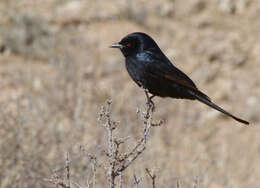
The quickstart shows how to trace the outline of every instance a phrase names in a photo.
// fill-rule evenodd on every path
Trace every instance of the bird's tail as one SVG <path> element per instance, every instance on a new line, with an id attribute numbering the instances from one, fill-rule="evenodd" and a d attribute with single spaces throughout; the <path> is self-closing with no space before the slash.
<path id="1" fill-rule="evenodd" d="M 190 91 L 188 92 L 198 100 L 203 103 L 211 107 L 220 112 L 221 112 L 230 117 L 241 123 L 248 125 L 249 125 L 249 122 L 239 118 L 235 116 L 218 106 L 212 102 L 211 101 L 209 97 L 203 93 L 198 90 L 196 91 Z"/>

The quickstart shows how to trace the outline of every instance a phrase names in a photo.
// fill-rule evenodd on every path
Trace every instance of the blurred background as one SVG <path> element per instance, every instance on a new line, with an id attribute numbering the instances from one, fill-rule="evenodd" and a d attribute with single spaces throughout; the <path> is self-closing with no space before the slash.
<path id="1" fill-rule="evenodd" d="M 176 187 L 178 182 L 181 187 L 206 187 L 215 188 L 230 187 L 243 188 L 260 187 L 260 140 L 259 136 L 260 114 L 260 55 L 260 0 L 172 0 L 116 0 L 110 1 L 92 0 L 0 0 L 0 170 L 0 187 L 54 187 L 43 179 L 51 177 L 53 170 L 61 168 L 65 161 L 65 153 L 69 151 L 71 159 L 71 178 L 83 186 L 90 177 L 89 161 L 79 148 L 81 144 L 88 152 L 99 153 L 106 142 L 105 130 L 98 123 L 98 112 L 107 99 L 113 99 L 112 111 L 114 119 L 120 122 L 120 137 L 131 136 L 130 144 L 135 142 L 142 132 L 142 123 L 136 113 L 136 109 L 145 107 L 145 94 L 135 85 L 126 72 L 122 54 L 117 50 L 107 48 L 111 44 L 117 42 L 128 33 L 139 31 L 146 32 L 155 39 L 161 48 L 174 64 L 190 76 L 201 90 L 211 97 L 213 101 L 234 114 L 250 121 L 250 127 L 244 126 L 198 102 L 179 100 L 155 98 L 156 110 L 154 119 L 164 119 L 164 125 L 152 130 L 146 151 L 126 171 L 123 178 L 124 187 L 133 187 L 133 173 L 141 178 L 141 187 L 150 187 L 150 181 L 145 172 L 145 167 L 156 171 L 158 187 Z M 97 187 L 104 187 L 106 180 L 104 171 L 97 171 Z"/>

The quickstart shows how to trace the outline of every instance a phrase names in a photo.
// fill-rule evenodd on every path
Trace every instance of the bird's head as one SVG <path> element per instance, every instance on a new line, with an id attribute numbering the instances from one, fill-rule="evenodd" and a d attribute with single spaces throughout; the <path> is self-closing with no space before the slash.
<path id="1" fill-rule="evenodd" d="M 153 49 L 159 49 L 159 48 L 155 42 L 151 37 L 144 33 L 138 32 L 134 33 L 129 34 L 122 39 L 119 43 L 113 44 L 109 47 L 114 48 L 119 48 L 125 57 L 133 55 L 135 55 L 138 53 L 140 53 L 146 50 Z"/>

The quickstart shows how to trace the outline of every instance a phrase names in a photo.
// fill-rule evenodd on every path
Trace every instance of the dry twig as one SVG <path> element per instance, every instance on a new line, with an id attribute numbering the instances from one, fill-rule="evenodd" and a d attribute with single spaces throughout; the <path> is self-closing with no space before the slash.
<path id="1" fill-rule="evenodd" d="M 111 107 L 112 103 L 111 100 L 108 100 L 105 106 L 102 107 L 99 115 L 99 119 L 102 125 L 106 130 L 108 141 L 108 145 L 107 150 L 103 150 L 105 155 L 108 159 L 108 165 L 103 164 L 98 161 L 97 156 L 87 152 L 81 145 L 80 148 L 86 155 L 90 160 L 92 167 L 93 174 L 92 178 L 92 182 L 88 181 L 86 187 L 92 186 L 94 188 L 96 187 L 96 172 L 98 167 L 106 170 L 107 177 L 109 184 L 109 188 L 116 188 L 116 179 L 119 175 L 119 188 L 123 187 L 123 173 L 143 152 L 146 148 L 146 145 L 149 134 L 152 127 L 162 125 L 162 120 L 158 123 L 153 123 L 152 120 L 154 109 L 154 105 L 150 98 L 153 98 L 148 96 L 147 100 L 147 109 L 142 113 L 143 127 L 142 135 L 135 145 L 126 153 L 122 153 L 120 149 L 122 144 L 126 144 L 125 143 L 129 137 L 123 138 L 118 138 L 115 132 L 118 125 L 118 122 L 112 120 L 111 115 Z M 67 152 L 66 159 L 66 163 L 64 168 L 62 169 L 66 171 L 65 179 L 62 178 L 55 173 L 52 178 L 47 180 L 49 182 L 54 184 L 58 187 L 67 188 L 71 188 L 72 184 L 79 188 L 81 188 L 80 185 L 71 181 L 70 170 L 70 165 L 69 155 Z M 140 181 L 134 174 L 134 182 L 137 188 L 139 185 Z M 155 188 L 155 176 L 151 176 L 153 183 Z"/>
<path id="2" fill-rule="evenodd" d="M 100 118 L 103 122 L 103 126 L 106 128 L 108 136 L 108 150 L 107 155 L 109 159 L 108 177 L 110 188 L 115 188 L 115 181 L 117 176 L 121 176 L 124 171 L 141 155 L 146 148 L 147 138 L 150 132 L 151 127 L 155 126 L 159 126 L 162 124 L 162 120 L 158 123 L 152 123 L 152 118 L 154 110 L 154 104 L 147 105 L 147 109 L 143 114 L 143 120 L 144 126 L 142 135 L 133 148 L 129 152 L 122 154 L 120 151 L 120 145 L 125 143 L 126 139 L 119 139 L 114 135 L 114 131 L 118 124 L 114 121 L 111 120 L 111 107 L 112 101 L 107 101 L 106 107 L 102 107 L 100 114 Z M 148 98 L 148 103 L 152 102 Z"/>
<path id="3" fill-rule="evenodd" d="M 140 181 L 141 183 L 141 178 L 138 179 L 134 173 L 134 185 L 136 185 L 136 188 L 140 187 L 139 186 Z"/>
<path id="4" fill-rule="evenodd" d="M 155 184 L 156 176 L 154 172 L 153 175 L 147 167 L 146 169 L 145 169 L 150 178 L 151 178 L 152 182 L 152 187 L 155 188 L 156 187 Z"/>

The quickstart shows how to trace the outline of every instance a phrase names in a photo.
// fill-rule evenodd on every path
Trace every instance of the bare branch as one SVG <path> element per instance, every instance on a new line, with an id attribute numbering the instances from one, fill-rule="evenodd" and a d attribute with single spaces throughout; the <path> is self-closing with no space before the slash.
<path id="1" fill-rule="evenodd" d="M 66 157 L 66 172 L 67 184 L 67 188 L 70 188 L 70 184 L 71 186 L 70 181 L 70 171 L 69 162 L 70 164 L 69 157 L 69 152 L 67 152 Z"/>
<path id="2" fill-rule="evenodd" d="M 177 180 L 176 185 L 177 188 L 181 188 L 179 180 Z"/>
<path id="3" fill-rule="evenodd" d="M 136 185 L 136 188 L 140 187 L 139 186 L 139 184 L 141 180 L 141 178 L 138 179 L 134 173 L 134 185 Z"/>
<path id="4" fill-rule="evenodd" d="M 107 149 L 101 149 L 101 153 L 108 159 L 104 163 L 100 162 L 95 154 L 92 154 L 85 150 L 83 146 L 80 146 L 80 150 L 82 150 L 90 161 L 93 174 L 92 175 L 92 179 L 88 178 L 86 183 L 86 187 L 91 187 L 96 188 L 96 178 L 97 168 L 103 168 L 106 173 L 109 184 L 109 188 L 113 188 L 117 187 L 122 188 L 123 186 L 123 172 L 143 153 L 146 148 L 146 145 L 151 128 L 156 126 L 160 126 L 163 122 L 161 121 L 158 123 L 153 123 L 153 116 L 154 104 L 151 99 L 148 94 L 148 104 L 144 112 L 137 114 L 141 115 L 143 126 L 141 137 L 137 141 L 135 145 L 130 150 L 125 153 L 121 153 L 121 145 L 125 144 L 129 137 L 120 138 L 117 136 L 115 131 L 119 124 L 111 118 L 111 111 L 112 101 L 110 100 L 107 101 L 105 106 L 102 106 L 99 115 L 99 120 L 106 131 L 107 137 Z M 65 170 L 66 174 L 64 179 L 60 177 L 55 173 L 53 177 L 47 181 L 54 184 L 59 187 L 66 188 L 71 188 L 72 185 L 81 188 L 81 186 L 75 182 L 71 181 L 70 170 L 70 165 L 69 152 L 66 155 L 66 162 L 65 166 L 60 170 Z M 140 180 L 134 174 L 134 182 L 137 188 L 140 184 Z M 149 175 L 153 181 L 153 187 L 155 187 L 155 175 Z M 116 179 L 119 175 L 118 185 L 116 185 Z M 147 172 L 151 173 L 148 169 Z"/>
<path id="5" fill-rule="evenodd" d="M 156 188 L 155 183 L 156 176 L 154 172 L 153 175 L 147 167 L 146 169 L 145 169 L 150 178 L 151 178 L 152 182 L 152 187 L 155 188 Z"/>
<path id="6" fill-rule="evenodd" d="M 119 184 L 119 188 L 122 188 L 122 184 L 123 180 L 122 177 L 123 179 L 122 173 L 119 174 L 120 179 Z"/>
<path id="7" fill-rule="evenodd" d="M 162 120 L 158 123 L 152 123 L 153 112 L 154 108 L 154 104 L 151 100 L 152 96 L 151 98 L 147 93 L 148 98 L 147 104 L 147 108 L 142 116 L 143 120 L 143 126 L 144 124 L 142 135 L 133 148 L 128 152 L 123 155 L 120 151 L 120 145 L 124 143 L 128 137 L 119 139 L 115 134 L 114 136 L 114 131 L 117 127 L 117 123 L 111 119 L 111 104 L 112 104 L 111 100 L 108 100 L 105 106 L 102 107 L 99 115 L 99 120 L 101 121 L 102 125 L 106 129 L 108 137 L 108 151 L 105 153 L 108 158 L 109 163 L 108 167 L 108 171 L 107 171 L 110 188 L 115 188 L 115 180 L 117 176 L 121 177 L 123 172 L 141 155 L 146 148 L 147 139 L 150 132 L 151 127 L 158 126 L 162 125 Z"/>
<path id="8" fill-rule="evenodd" d="M 65 166 L 62 168 L 63 170 L 66 169 L 66 180 L 58 175 L 56 169 L 54 172 L 51 178 L 49 179 L 43 179 L 46 181 L 53 184 L 57 187 L 66 188 L 71 188 L 70 183 L 71 185 L 70 180 L 70 171 L 69 162 L 70 164 L 69 158 L 69 154 L 67 151 L 66 156 Z M 62 169 L 57 170 L 60 171 Z"/>
<path id="9" fill-rule="evenodd" d="M 74 182 L 71 183 L 73 184 L 78 188 L 82 188 L 78 183 Z"/>

